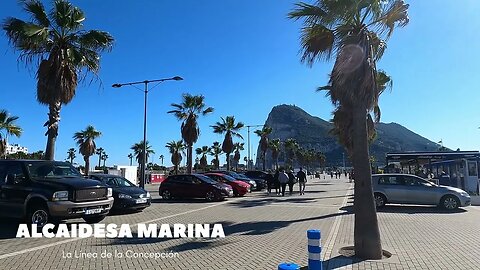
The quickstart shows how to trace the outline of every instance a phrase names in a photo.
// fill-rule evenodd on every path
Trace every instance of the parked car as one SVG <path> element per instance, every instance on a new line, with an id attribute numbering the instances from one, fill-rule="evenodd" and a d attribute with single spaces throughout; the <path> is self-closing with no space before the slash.
<path id="1" fill-rule="evenodd" d="M 234 178 L 228 175 L 219 173 L 205 173 L 203 174 L 207 176 L 218 182 L 226 184 L 231 186 L 232 187 L 234 196 L 243 196 L 247 193 L 250 192 L 250 184 L 248 184 L 242 181 L 237 180 Z"/>
<path id="2" fill-rule="evenodd" d="M 142 188 L 138 187 L 123 177 L 117 175 L 103 174 L 91 174 L 89 178 L 100 181 L 113 189 L 114 204 L 113 205 L 112 210 L 143 210 L 151 205 L 151 194 Z"/>
<path id="3" fill-rule="evenodd" d="M 451 210 L 470 205 L 471 199 L 468 193 L 458 188 L 438 185 L 427 180 L 414 175 L 404 174 L 376 174 L 372 176 L 372 180 L 375 202 L 378 209 L 389 203 L 415 204 L 428 205 L 437 205 L 446 209 Z"/>
<path id="4" fill-rule="evenodd" d="M 243 174 L 252 179 L 261 179 L 265 181 L 263 183 L 265 186 L 261 188 L 266 188 L 266 185 L 270 180 L 273 184 L 274 179 L 274 175 L 270 173 L 262 171 L 258 171 L 252 170 L 254 171 L 247 171 Z M 257 184 L 258 186 L 258 183 Z"/>
<path id="5" fill-rule="evenodd" d="M 70 163 L 64 162 L 36 160 L 0 160 L 0 214 L 7 217 L 26 218 L 27 222 L 42 227 L 48 223 L 53 223 L 63 219 L 82 218 L 88 223 L 98 223 L 109 213 L 114 201 L 111 188 L 97 181 L 84 178 Z"/>
<path id="6" fill-rule="evenodd" d="M 210 171 L 216 173 L 220 173 L 228 175 L 236 179 L 237 180 L 242 181 L 251 185 L 251 187 L 250 191 L 256 190 L 258 189 L 256 181 L 245 176 L 242 176 L 235 172 L 231 171 Z"/>
<path id="7" fill-rule="evenodd" d="M 260 191 L 266 188 L 267 187 L 266 180 L 259 178 L 252 177 L 248 177 L 248 176 L 242 173 L 236 173 L 239 175 L 244 178 L 254 180 L 256 184 L 256 188 L 255 189 L 256 191 Z"/>
<path id="8" fill-rule="evenodd" d="M 159 191 L 160 196 L 165 200 L 169 200 L 173 198 L 204 198 L 208 201 L 221 200 L 227 197 L 233 196 L 233 191 L 230 185 L 217 182 L 206 176 L 199 174 L 193 174 L 189 175 L 170 175 L 160 184 Z"/>

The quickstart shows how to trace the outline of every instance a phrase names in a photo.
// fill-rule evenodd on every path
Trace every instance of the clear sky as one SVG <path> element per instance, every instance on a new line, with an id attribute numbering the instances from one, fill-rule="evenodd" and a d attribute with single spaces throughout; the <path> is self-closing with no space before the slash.
<path id="1" fill-rule="evenodd" d="M 96 146 L 105 148 L 109 157 L 107 164 L 127 164 L 130 145 L 143 139 L 143 92 L 131 87 L 111 88 L 113 83 L 182 76 L 184 81 L 163 83 L 149 93 L 148 139 L 156 152 L 154 157 L 157 164 L 160 153 L 166 156 L 166 165 L 170 164 L 168 152 L 164 146 L 166 142 L 180 139 L 180 123 L 168 111 L 172 102 L 181 102 L 181 93 L 203 94 L 207 105 L 216 108 L 214 113 L 200 119 L 201 137 L 195 146 L 209 145 L 216 140 L 221 142 L 224 137 L 212 133 L 210 126 L 224 116 L 235 115 L 238 120 L 250 125 L 263 124 L 273 106 L 280 104 L 295 104 L 311 114 L 327 120 L 331 118 L 332 107 L 326 97 L 314 91 L 317 86 L 325 85 L 333 63 L 319 62 L 311 69 L 299 62 L 299 29 L 302 24 L 287 19 L 286 14 L 292 9 L 294 0 L 205 1 L 189 0 L 165 1 L 74 0 L 74 4 L 82 8 L 86 15 L 85 29 L 99 29 L 110 32 L 116 39 L 113 51 L 102 56 L 101 82 L 79 85 L 75 100 L 62 108 L 60 128 L 56 148 L 56 159 L 65 160 L 67 148 L 76 147 L 71 135 L 91 124 L 103 133 Z M 397 122 L 435 142 L 442 139 L 445 146 L 453 149 L 476 150 L 480 148 L 479 112 L 480 94 L 478 83 L 480 56 L 480 0 L 434 0 L 430 1 L 410 1 L 410 25 L 396 30 L 378 67 L 388 72 L 394 80 L 394 91 L 385 93 L 381 98 L 382 122 Z M 20 117 L 18 122 L 25 132 L 20 138 L 10 138 L 10 143 L 18 143 L 28 147 L 30 151 L 44 150 L 46 141 L 44 123 L 47 119 L 48 108 L 37 103 L 35 95 L 35 71 L 17 63 L 18 54 L 11 49 L 3 32 L 0 36 L 1 71 L 0 76 L 0 108 Z M 10 16 L 27 19 L 16 0 L 3 0 L 0 6 L 0 20 Z M 256 150 L 258 139 L 252 135 L 252 150 Z M 75 160 L 83 164 L 81 156 Z"/>

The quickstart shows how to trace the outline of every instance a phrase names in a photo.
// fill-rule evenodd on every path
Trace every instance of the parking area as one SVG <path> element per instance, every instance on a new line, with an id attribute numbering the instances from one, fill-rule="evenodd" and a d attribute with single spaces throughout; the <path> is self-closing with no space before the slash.
<path id="1" fill-rule="evenodd" d="M 73 239 L 15 239 L 18 222 L 7 220 L 0 223 L 0 269 L 38 269 L 40 265 L 44 269 L 275 269 L 279 262 L 293 261 L 303 266 L 307 265 L 306 238 L 306 229 L 320 229 L 322 233 L 323 256 L 326 269 L 346 268 L 359 269 L 476 269 L 480 263 L 480 208 L 473 206 L 453 212 L 447 212 L 433 207 L 411 206 L 389 206 L 378 213 L 384 248 L 393 253 L 393 257 L 383 261 L 371 262 L 367 261 L 357 262 L 338 256 L 338 248 L 353 244 L 353 216 L 351 209 L 353 186 L 345 179 L 327 179 L 313 179 L 308 182 L 306 195 L 300 196 L 296 194 L 284 197 L 269 196 L 263 192 L 254 192 L 240 198 L 231 198 L 225 201 L 208 203 L 203 200 L 182 200 L 164 201 L 159 198 L 156 185 L 147 186 L 153 197 L 153 205 L 140 213 L 108 216 L 102 223 L 130 224 L 147 223 L 163 224 L 222 223 L 227 237 L 220 239 L 137 239 L 101 239 L 97 238 Z M 140 258 L 133 255 L 150 253 L 177 254 L 171 258 Z M 98 254 L 99 258 L 74 258 L 84 253 Z M 123 254 L 123 257 L 101 258 L 101 253 Z M 82 219 L 68 222 L 82 222 Z"/>

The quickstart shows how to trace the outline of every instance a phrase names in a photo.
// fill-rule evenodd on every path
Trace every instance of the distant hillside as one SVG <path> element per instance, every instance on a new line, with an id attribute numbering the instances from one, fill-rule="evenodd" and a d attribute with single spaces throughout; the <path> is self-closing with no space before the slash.
<path id="1" fill-rule="evenodd" d="M 273 130 L 269 138 L 280 138 L 282 141 L 289 138 L 294 138 L 303 147 L 309 149 L 313 148 L 318 151 L 322 151 L 327 156 L 327 165 L 342 165 L 344 148 L 338 144 L 337 139 L 328 133 L 332 127 L 331 123 L 320 118 L 310 115 L 300 108 L 292 105 L 280 105 L 274 107 L 269 114 L 265 124 L 273 128 Z M 370 154 L 374 156 L 379 164 L 383 164 L 386 152 L 417 151 L 434 151 L 438 150 L 439 145 L 419 135 L 396 123 L 380 123 L 376 125 L 377 131 L 377 137 L 370 149 Z M 260 156 L 260 151 L 258 147 L 257 152 L 257 165 L 261 166 Z M 271 164 L 271 154 L 267 152 L 267 165 Z M 280 155 L 279 161 L 283 162 L 283 155 Z M 348 164 L 348 158 L 346 157 L 346 161 Z"/>

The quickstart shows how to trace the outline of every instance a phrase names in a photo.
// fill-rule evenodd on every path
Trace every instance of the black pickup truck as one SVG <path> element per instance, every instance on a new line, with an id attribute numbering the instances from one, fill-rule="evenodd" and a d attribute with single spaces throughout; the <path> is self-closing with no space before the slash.
<path id="1" fill-rule="evenodd" d="M 0 160 L 0 216 L 19 218 L 26 218 L 27 222 L 35 224 L 40 227 L 48 223 L 54 223 L 65 219 L 82 218 L 88 223 L 97 223 L 104 219 L 113 205 L 112 189 L 96 180 L 86 179 L 69 163 L 64 162 L 37 160 Z"/>

